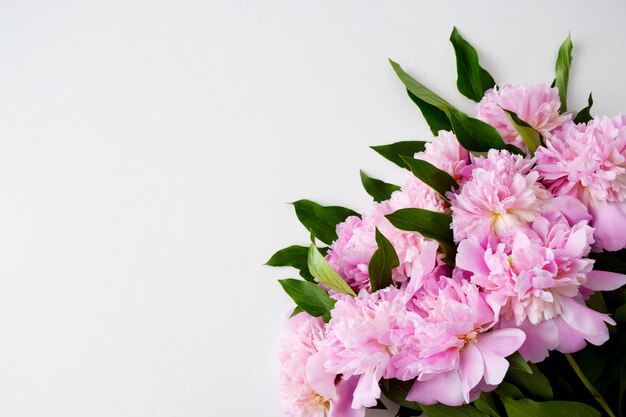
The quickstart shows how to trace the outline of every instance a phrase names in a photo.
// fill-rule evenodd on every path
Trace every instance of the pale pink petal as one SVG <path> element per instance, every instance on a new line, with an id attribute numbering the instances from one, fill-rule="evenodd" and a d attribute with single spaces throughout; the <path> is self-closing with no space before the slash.
<path id="1" fill-rule="evenodd" d="M 327 373 L 325 370 L 324 364 L 327 359 L 327 356 L 323 350 L 312 355 L 308 360 L 306 366 L 306 381 L 313 390 L 325 398 L 331 400 L 335 399 L 336 395 L 335 382 L 336 374 Z"/>
<path id="2" fill-rule="evenodd" d="M 508 369 L 509 363 L 505 358 L 519 349 L 525 341 L 526 336 L 520 329 L 508 329 L 496 330 L 479 336 L 477 346 L 484 360 L 484 379 L 487 384 L 496 385 L 501 383 Z"/>
<path id="3" fill-rule="evenodd" d="M 337 396 L 335 400 L 331 401 L 328 416 L 326 417 L 364 417 L 366 412 L 366 408 L 362 407 L 354 409 L 351 405 L 355 389 L 359 381 L 359 377 L 351 377 L 345 380 L 340 380 L 337 385 Z"/>
<path id="4" fill-rule="evenodd" d="M 594 235 L 596 242 L 596 247 L 610 251 L 615 251 L 623 249 L 626 245 L 626 203 L 620 202 L 597 202 L 594 206 L 590 207 L 594 220 L 592 225 L 595 229 Z"/>
<path id="5" fill-rule="evenodd" d="M 574 197 L 566 195 L 562 195 L 554 198 L 547 203 L 547 205 L 551 206 L 563 214 L 570 224 L 573 225 L 581 221 L 590 221 L 592 218 L 586 206 L 581 201 Z"/>
<path id="6" fill-rule="evenodd" d="M 601 340 L 605 341 L 608 340 L 608 329 L 605 323 L 616 324 L 608 315 L 597 312 L 585 306 L 583 302 L 568 298 L 562 298 L 563 310 L 561 316 L 564 321 L 571 326 L 574 330 L 578 331 L 586 336 L 587 340 L 591 341 L 590 338 L 597 342 Z"/>
<path id="7" fill-rule="evenodd" d="M 427 381 L 415 381 L 407 396 L 407 400 L 411 401 L 415 401 L 423 404 L 430 405 L 440 402 L 450 406 L 458 406 L 464 404 L 463 385 L 460 376 L 457 370 L 453 370 L 438 375 Z"/>
<path id="8" fill-rule="evenodd" d="M 527 320 L 518 327 L 525 333 L 526 337 L 525 341 L 519 350 L 520 354 L 528 361 L 535 363 L 541 362 L 549 355 L 549 351 L 557 348 L 559 344 L 559 332 L 553 320 L 549 320 L 533 325 Z"/>
<path id="9" fill-rule="evenodd" d="M 577 331 L 564 321 L 560 316 L 553 320 L 558 330 L 560 343 L 556 349 L 561 352 L 566 353 L 573 353 L 582 350 L 587 344 L 585 335 Z"/>
<path id="10" fill-rule="evenodd" d="M 459 375 L 460 375 L 463 388 L 463 396 L 466 403 L 470 403 L 469 395 L 471 390 L 479 383 L 483 376 L 483 372 L 484 368 L 483 363 L 483 358 L 478 348 L 473 343 L 469 343 L 460 351 Z"/>
<path id="11" fill-rule="evenodd" d="M 481 275 L 488 275 L 489 271 L 484 259 L 485 251 L 479 244 L 467 239 L 459 242 L 456 259 L 456 266 L 464 270 L 472 272 Z"/>
<path id="12" fill-rule="evenodd" d="M 352 405 L 351 403 L 352 408 L 357 409 L 364 407 L 371 407 L 376 405 L 378 397 L 380 398 L 381 391 L 378 383 L 380 378 L 378 378 L 373 370 L 371 370 L 361 375 L 354 391 Z"/>
<path id="13" fill-rule="evenodd" d="M 583 286 L 591 290 L 598 291 L 611 291 L 626 285 L 626 275 L 612 272 L 605 271 L 593 270 L 587 274 L 587 282 Z"/>

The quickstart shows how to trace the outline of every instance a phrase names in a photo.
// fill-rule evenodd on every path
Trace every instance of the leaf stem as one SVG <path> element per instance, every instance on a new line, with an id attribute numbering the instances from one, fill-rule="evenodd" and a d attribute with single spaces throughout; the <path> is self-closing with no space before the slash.
<path id="1" fill-rule="evenodd" d="M 586 376 L 571 354 L 565 352 L 564 355 L 568 361 L 570 365 L 586 388 L 605 411 L 609 417 L 616 417 L 615 413 L 613 412 L 608 404 L 604 398 L 593 385 Z"/>

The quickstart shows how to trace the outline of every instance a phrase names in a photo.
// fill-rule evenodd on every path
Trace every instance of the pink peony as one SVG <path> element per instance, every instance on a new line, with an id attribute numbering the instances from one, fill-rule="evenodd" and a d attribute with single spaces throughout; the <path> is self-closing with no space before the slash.
<path id="1" fill-rule="evenodd" d="M 472 236 L 482 239 L 492 236 L 501 236 L 508 233 L 517 227 L 523 226 L 534 220 L 539 214 L 542 206 L 548 199 L 550 195 L 538 181 L 539 174 L 530 171 L 533 161 L 505 151 L 490 150 L 486 158 L 475 158 L 474 163 L 476 167 L 472 172 L 472 179 L 466 183 L 458 194 L 451 194 L 451 207 L 453 215 L 452 227 L 454 232 L 454 237 L 457 242 Z"/>
<path id="2" fill-rule="evenodd" d="M 472 239 L 463 240 L 458 247 L 457 266 L 472 273 L 471 282 L 479 286 L 486 294 L 486 300 L 500 318 L 499 328 L 513 327 L 522 329 L 528 337 L 520 352 L 527 360 L 540 361 L 546 357 L 548 350 L 556 349 L 566 352 L 576 351 L 585 346 L 586 341 L 596 344 L 603 344 L 608 338 L 608 330 L 605 323 L 615 324 L 607 315 L 596 312 L 586 307 L 582 299 L 582 291 L 617 288 L 626 282 L 626 276 L 600 271 L 592 271 L 593 260 L 586 258 L 593 243 L 593 230 L 588 224 L 585 214 L 576 205 L 582 205 L 576 200 L 565 197 L 553 204 L 547 204 L 541 216 L 525 227 L 517 228 L 513 234 L 500 238 L 493 237 L 483 242 Z M 559 209 L 567 205 L 566 214 Z"/>
<path id="3" fill-rule="evenodd" d="M 371 257 L 377 248 L 375 237 L 375 228 L 378 228 L 385 237 L 390 240 L 397 252 L 401 265 L 393 271 L 393 280 L 398 283 L 405 282 L 411 275 L 411 270 L 414 260 L 418 258 L 423 247 L 429 240 L 415 232 L 408 232 L 397 229 L 387 220 L 385 216 L 401 208 L 413 207 L 442 212 L 444 208 L 443 200 L 429 187 L 408 172 L 406 181 L 401 190 L 394 192 L 389 200 L 384 202 L 375 204 L 371 209 L 363 214 L 361 220 L 357 217 L 350 217 L 337 226 L 338 239 L 332 244 L 326 257 L 329 263 L 356 292 L 370 288 L 368 268 Z"/>
<path id="4" fill-rule="evenodd" d="M 411 352 L 414 360 L 419 364 L 419 373 L 416 381 L 409 392 L 407 399 L 425 404 L 440 402 L 453 407 L 475 400 L 481 390 L 490 390 L 502 381 L 508 369 L 508 362 L 505 358 L 516 351 L 525 340 L 524 332 L 516 329 L 490 330 L 496 319 L 493 311 L 485 301 L 478 287 L 462 277 L 462 271 L 456 270 L 452 278 L 432 276 L 416 294 L 415 310 L 423 319 L 423 323 L 415 328 L 414 340 L 402 352 Z M 397 361 L 406 361 L 406 357 L 399 356 Z"/>
<path id="5" fill-rule="evenodd" d="M 469 153 L 460 145 L 454 133 L 441 130 L 439 134 L 430 141 L 426 143 L 424 152 L 415 153 L 415 158 L 423 160 L 448 173 L 452 176 L 460 183 L 464 183 L 471 175 L 471 169 L 469 157 Z"/>
<path id="6" fill-rule="evenodd" d="M 477 105 L 477 118 L 496 128 L 506 142 L 526 150 L 525 144 L 503 109 L 516 113 L 519 118 L 527 123 L 536 130 L 545 138 L 550 136 L 554 130 L 571 119 L 569 114 L 559 115 L 559 109 L 561 105 L 557 88 L 549 88 L 544 85 L 537 85 L 532 87 L 522 86 L 517 87 L 507 86 L 488 90 L 483 98 Z"/>
<path id="7" fill-rule="evenodd" d="M 546 146 L 537 150 L 537 165 L 535 170 L 541 174 L 543 181 L 555 195 L 571 195 L 581 200 L 588 208 L 593 217 L 592 224 L 595 230 L 596 249 L 615 251 L 626 247 L 626 116 L 621 115 L 610 119 L 606 117 L 595 118 L 586 125 L 570 123 L 555 132 L 553 136 L 546 142 Z"/>
<path id="8" fill-rule="evenodd" d="M 326 336 L 323 321 L 319 318 L 315 318 L 303 312 L 293 317 L 285 320 L 285 334 L 282 342 L 280 383 L 284 415 L 288 417 L 365 417 L 365 408 L 351 409 L 351 402 L 352 396 L 358 379 L 341 378 L 336 384 L 336 374 L 327 373 L 323 365 L 327 355 L 322 346 Z"/>

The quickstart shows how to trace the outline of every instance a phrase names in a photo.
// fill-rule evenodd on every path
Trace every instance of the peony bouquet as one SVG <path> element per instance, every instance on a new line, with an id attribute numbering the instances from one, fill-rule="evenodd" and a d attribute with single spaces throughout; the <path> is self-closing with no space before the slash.
<path id="1" fill-rule="evenodd" d="M 462 112 L 406 73 L 395 61 L 390 63 L 435 136 L 427 141 L 405 141 L 372 148 L 407 172 L 401 187 L 360 173 L 364 188 L 375 200 L 363 214 L 339 206 L 324 206 L 306 199 L 294 202 L 297 217 L 311 234 L 311 247 L 291 246 L 274 253 L 268 265 L 297 267 L 301 278 L 278 281 L 297 306 L 286 318 L 281 363 L 281 392 L 286 417 L 363 417 L 368 409 L 399 405 L 397 416 L 541 417 L 564 416 L 590 417 L 626 414 L 626 287 L 626 185 L 626 116 L 590 116 L 591 94 L 586 108 L 572 113 L 565 107 L 572 47 L 569 35 L 558 51 L 553 85 L 519 86 L 499 85 L 480 64 L 476 50 L 454 29 L 451 36 L 457 63 L 457 87 L 462 94 L 477 103 L 474 117 Z"/>

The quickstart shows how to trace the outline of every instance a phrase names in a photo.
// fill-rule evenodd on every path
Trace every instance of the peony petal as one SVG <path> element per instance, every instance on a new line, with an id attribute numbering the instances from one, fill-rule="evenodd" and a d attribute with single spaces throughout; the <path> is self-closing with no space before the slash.
<path id="1" fill-rule="evenodd" d="M 326 373 L 324 365 L 327 359 L 327 356 L 324 351 L 319 351 L 308 358 L 306 365 L 306 382 L 313 390 L 325 398 L 331 400 L 335 399 L 336 395 L 335 382 L 336 374 Z"/>
<path id="2" fill-rule="evenodd" d="M 560 343 L 556 350 L 565 353 L 573 353 L 582 350 L 586 345 L 585 335 L 575 330 L 560 317 L 557 317 L 554 321 L 559 334 Z"/>
<path id="3" fill-rule="evenodd" d="M 463 388 L 463 396 L 466 403 L 470 403 L 470 392 L 481 380 L 483 376 L 483 372 L 484 368 L 483 363 L 483 358 L 478 348 L 473 343 L 469 343 L 460 351 L 459 375 L 460 375 Z"/>
<path id="4" fill-rule="evenodd" d="M 407 400 L 412 401 L 416 401 L 423 404 L 432 405 L 438 402 L 451 406 L 458 406 L 464 404 L 463 391 L 463 386 L 460 375 L 456 369 L 448 372 L 442 373 L 426 381 L 416 381 L 411 388 L 407 396 Z"/>
<path id="5" fill-rule="evenodd" d="M 351 405 L 355 389 L 359 381 L 359 377 L 353 376 L 346 380 L 339 381 L 336 388 L 337 396 L 335 400 L 331 401 L 329 410 L 328 417 L 364 417 L 366 412 L 366 408 L 362 407 L 354 409 Z"/>
<path id="6" fill-rule="evenodd" d="M 489 270 L 484 260 L 485 250 L 477 243 L 476 243 L 467 239 L 459 242 L 456 259 L 456 266 L 460 268 L 478 275 L 489 276 Z"/>
<path id="7" fill-rule="evenodd" d="M 581 201 L 574 197 L 565 195 L 561 195 L 550 200 L 546 205 L 558 210 L 568 221 L 571 227 L 572 226 L 581 221 L 590 221 L 592 218 L 586 206 Z"/>
<path id="8" fill-rule="evenodd" d="M 587 282 L 582 286 L 595 291 L 611 291 L 626 285 L 626 275 L 612 272 L 605 271 L 593 270 L 587 274 Z"/>
<path id="9" fill-rule="evenodd" d="M 594 235 L 596 242 L 594 246 L 597 249 L 602 249 L 610 251 L 616 251 L 622 249 L 626 246 L 626 204 L 618 202 L 598 202 L 593 206 L 589 208 L 594 218 L 592 226 L 595 228 Z"/>
<path id="10" fill-rule="evenodd" d="M 353 400 L 351 406 L 354 409 L 358 409 L 364 407 L 371 407 L 376 405 L 377 400 L 380 396 L 381 392 L 380 388 L 378 384 L 378 379 L 375 374 L 374 370 L 370 370 L 359 377 L 359 380 L 353 394 Z"/>
<path id="11" fill-rule="evenodd" d="M 525 333 L 526 337 L 524 344 L 519 349 L 520 354 L 528 361 L 535 363 L 543 361 L 549 354 L 549 350 L 553 350 L 557 348 L 559 344 L 559 332 L 553 320 L 549 320 L 538 324 L 532 324 L 527 320 L 518 327 Z"/>
<path id="12" fill-rule="evenodd" d="M 505 358 L 515 352 L 522 346 L 526 338 L 525 334 L 520 329 L 505 329 L 493 331 L 479 336 L 477 346 L 481 354 L 484 361 L 484 379 L 487 384 L 492 385 L 497 385 L 501 383 L 509 367 L 509 363 Z"/>
<path id="13" fill-rule="evenodd" d="M 591 338 L 596 342 L 604 339 L 604 341 L 608 340 L 608 329 L 605 323 L 616 324 L 608 315 L 597 312 L 585 306 L 582 302 L 571 298 L 563 297 L 561 301 L 563 308 L 561 316 L 563 320 L 575 330 L 585 335 L 585 338 L 591 342 Z"/>

